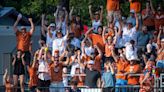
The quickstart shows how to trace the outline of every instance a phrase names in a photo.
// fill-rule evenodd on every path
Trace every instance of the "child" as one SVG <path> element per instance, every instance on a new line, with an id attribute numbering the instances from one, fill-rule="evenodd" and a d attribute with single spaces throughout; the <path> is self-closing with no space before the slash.
<path id="1" fill-rule="evenodd" d="M 29 68 L 28 70 L 30 78 L 29 83 L 29 87 L 31 92 L 36 92 L 36 89 L 38 80 L 37 73 L 38 65 L 37 58 L 39 53 L 39 49 L 38 52 L 37 50 L 34 56 L 34 59 L 32 64 Z"/>
<path id="2" fill-rule="evenodd" d="M 105 63 L 104 66 L 105 67 L 105 71 L 102 76 L 102 82 L 103 92 L 114 92 L 114 80 L 113 76 L 114 74 L 114 70 L 109 59 L 107 58 Z"/>
<path id="3" fill-rule="evenodd" d="M 7 75 L 8 71 L 6 68 L 3 78 L 3 82 L 5 86 L 6 91 L 4 92 L 13 92 L 13 85 L 11 81 L 11 79 L 9 75 Z"/>
<path id="4" fill-rule="evenodd" d="M 67 68 L 65 66 L 63 69 L 63 75 L 62 73 L 64 87 L 67 87 L 68 85 L 68 79 L 67 72 Z"/>

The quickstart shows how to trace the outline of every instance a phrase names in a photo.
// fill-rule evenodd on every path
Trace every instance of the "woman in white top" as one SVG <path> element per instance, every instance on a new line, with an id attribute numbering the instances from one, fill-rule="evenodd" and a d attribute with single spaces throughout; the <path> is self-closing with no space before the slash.
<path id="1" fill-rule="evenodd" d="M 38 71 L 38 80 L 39 78 L 38 83 L 38 88 L 39 86 L 38 90 L 41 92 L 49 92 L 50 79 L 51 79 L 50 75 L 49 74 L 49 64 L 46 58 L 47 58 L 47 51 L 48 51 L 47 47 L 42 47 L 39 53 L 39 57 L 38 58 L 39 62 Z"/>
<path id="2" fill-rule="evenodd" d="M 95 33 L 99 33 L 97 32 L 98 26 L 102 25 L 103 11 L 103 6 L 100 6 L 101 10 L 99 15 L 99 12 L 95 12 L 95 15 L 93 16 L 91 8 L 92 8 L 92 5 L 89 6 L 89 11 L 90 17 L 92 21 L 92 27 L 94 27 L 93 33 L 94 32 Z"/>

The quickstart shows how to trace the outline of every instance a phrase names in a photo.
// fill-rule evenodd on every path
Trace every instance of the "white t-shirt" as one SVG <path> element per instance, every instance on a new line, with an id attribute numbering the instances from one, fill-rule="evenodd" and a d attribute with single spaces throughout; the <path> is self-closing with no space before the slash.
<path id="1" fill-rule="evenodd" d="M 90 47 L 85 46 L 84 49 L 85 53 L 87 56 L 91 56 L 91 53 L 94 53 L 94 49 L 91 45 Z"/>
<path id="2" fill-rule="evenodd" d="M 101 21 L 99 20 L 97 21 L 93 20 L 92 23 L 92 27 L 94 27 L 94 32 L 97 33 L 98 33 L 97 29 L 99 28 L 97 27 L 101 25 Z"/>
<path id="3" fill-rule="evenodd" d="M 138 48 L 134 47 L 134 50 L 131 44 L 129 43 L 127 44 L 126 45 L 125 51 L 126 57 L 129 61 L 133 55 L 133 57 L 138 57 L 137 53 L 137 49 Z"/>
<path id="4" fill-rule="evenodd" d="M 134 40 L 136 43 L 136 38 L 137 34 L 136 27 L 134 27 L 129 30 L 127 29 L 129 28 L 125 27 L 123 29 L 123 38 L 124 38 L 126 43 L 130 41 L 130 40 Z"/>
<path id="5" fill-rule="evenodd" d="M 45 60 L 40 60 L 39 62 L 38 71 L 39 73 L 38 78 L 42 80 L 50 80 L 51 78 L 49 74 L 49 67 L 48 62 L 43 61 Z M 43 74 L 43 72 L 44 72 L 44 73 Z"/>
<path id="6" fill-rule="evenodd" d="M 80 40 L 74 37 L 71 41 L 71 44 L 76 47 L 80 48 L 81 46 L 80 47 L 81 41 Z"/>
<path id="7" fill-rule="evenodd" d="M 53 40 L 52 54 L 54 57 L 54 52 L 55 50 L 59 50 L 59 55 L 61 55 L 63 53 L 66 46 L 66 44 L 67 36 L 65 36 L 61 38 L 57 38 Z"/>
<path id="8" fill-rule="evenodd" d="M 47 32 L 46 42 L 47 46 L 51 48 L 52 48 L 52 45 L 53 39 L 57 38 L 56 37 L 56 31 L 50 31 L 52 34 L 52 38 L 50 37 L 48 33 Z"/>

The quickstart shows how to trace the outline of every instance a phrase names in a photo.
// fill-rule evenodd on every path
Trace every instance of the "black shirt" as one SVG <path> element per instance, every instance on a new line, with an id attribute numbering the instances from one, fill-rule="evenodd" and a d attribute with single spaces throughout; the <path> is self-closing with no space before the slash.
<path id="1" fill-rule="evenodd" d="M 97 81 L 100 77 L 101 76 L 99 72 L 96 70 L 92 70 L 92 71 L 87 68 L 85 70 L 86 75 L 85 80 L 85 84 L 86 86 L 94 88 L 97 87 Z"/>

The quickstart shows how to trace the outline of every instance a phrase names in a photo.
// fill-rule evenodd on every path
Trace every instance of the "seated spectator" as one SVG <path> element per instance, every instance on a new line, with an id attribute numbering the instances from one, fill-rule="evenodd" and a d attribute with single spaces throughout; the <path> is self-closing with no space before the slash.
<path id="1" fill-rule="evenodd" d="M 67 91 L 70 92 L 81 92 L 81 91 L 77 86 L 78 82 L 74 80 L 72 80 L 70 84 L 71 84 L 71 88 Z"/>
<path id="2" fill-rule="evenodd" d="M 102 84 L 103 92 L 107 92 L 111 91 L 109 92 L 114 92 L 114 70 L 109 59 L 106 59 L 106 61 L 104 65 L 106 66 L 104 66 L 105 70 L 105 71 L 102 75 Z"/>

